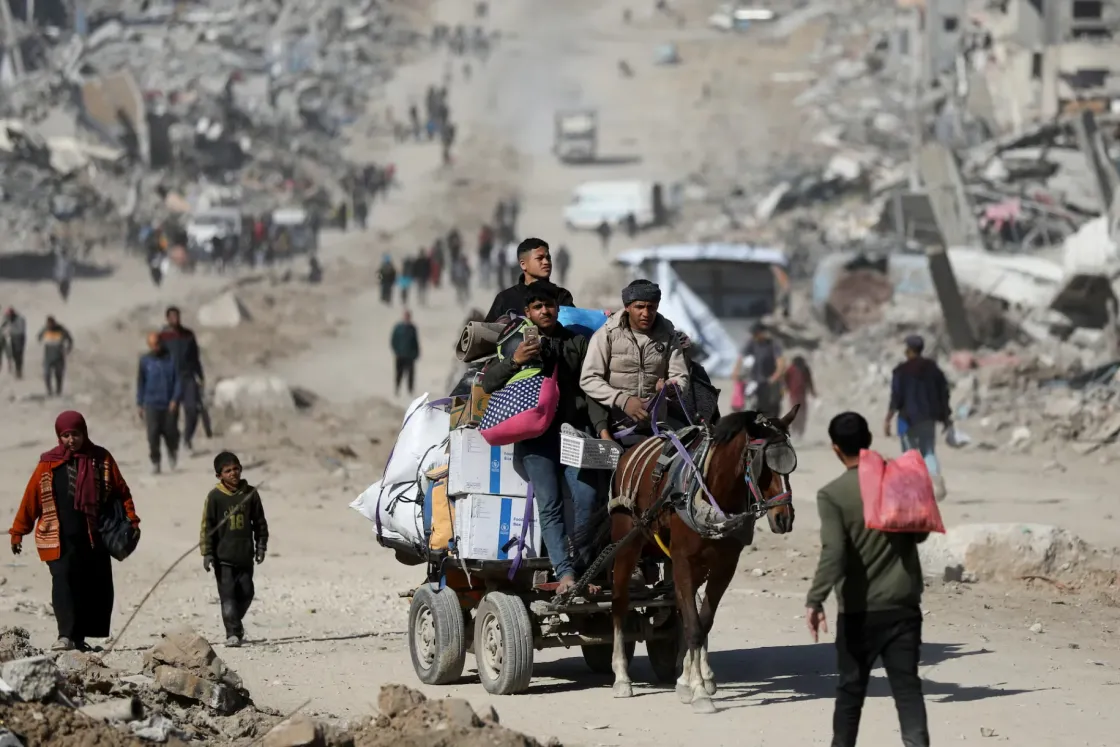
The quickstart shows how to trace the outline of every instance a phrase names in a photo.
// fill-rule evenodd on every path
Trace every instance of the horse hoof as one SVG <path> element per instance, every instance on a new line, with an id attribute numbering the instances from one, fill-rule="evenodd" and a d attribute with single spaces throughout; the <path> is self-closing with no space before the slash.
<path id="1" fill-rule="evenodd" d="M 712 680 L 705 680 L 703 684 L 706 693 L 710 696 L 715 695 L 717 691 L 717 685 L 714 679 Z"/>
<path id="2" fill-rule="evenodd" d="M 716 709 L 712 701 L 709 697 L 697 697 L 692 702 L 692 708 L 694 713 L 699 714 L 712 714 L 716 713 Z"/>
<path id="3" fill-rule="evenodd" d="M 692 690 L 690 686 L 686 685 L 676 684 L 676 693 L 681 702 L 685 704 L 691 703 L 693 698 Z"/>
<path id="4" fill-rule="evenodd" d="M 627 698 L 632 697 L 633 693 L 632 683 L 627 682 L 623 682 L 619 683 L 616 683 L 613 688 L 613 694 L 615 698 Z"/>

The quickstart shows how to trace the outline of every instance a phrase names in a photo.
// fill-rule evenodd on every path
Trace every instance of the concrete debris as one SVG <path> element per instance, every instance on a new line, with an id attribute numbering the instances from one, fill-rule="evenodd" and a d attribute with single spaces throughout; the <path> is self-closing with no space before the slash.
<path id="1" fill-rule="evenodd" d="M 218 381 L 214 390 L 214 407 L 229 417 L 238 419 L 266 417 L 272 415 L 295 412 L 297 408 L 290 386 L 283 379 L 274 376 L 256 375 L 246 375 Z"/>
<path id="2" fill-rule="evenodd" d="M 21 25 L 26 65 L 6 72 L 4 97 L 0 98 L 0 191 L 6 198 L 0 229 L 25 241 L 77 221 L 82 231 L 119 241 L 137 227 L 161 222 L 170 215 L 163 198 L 170 192 L 189 193 L 202 183 L 240 183 L 248 189 L 243 205 L 252 213 L 264 212 L 284 198 L 325 209 L 348 196 L 347 180 L 356 168 L 342 156 L 341 128 L 355 121 L 404 56 L 443 39 L 428 40 L 415 25 L 415 14 L 397 4 L 376 2 L 359 4 L 302 2 L 231 4 L 222 0 L 206 0 L 184 5 L 94 1 L 52 26 Z M 461 28 L 459 41 L 474 55 L 491 42 L 483 33 L 464 40 Z M 60 196 L 76 204 L 76 214 L 53 215 L 49 205 Z M 376 126 L 391 133 L 390 121 Z"/>
<path id="3" fill-rule="evenodd" d="M 948 569 L 961 568 L 961 573 L 981 581 L 1016 581 L 1030 575 L 1048 576 L 1062 569 L 1068 570 L 1087 559 L 1089 550 L 1081 540 L 1067 531 L 1053 526 L 1026 524 L 968 524 L 951 527 L 945 535 L 932 535 L 918 547 L 923 569 L 927 574 L 942 577 Z"/>
<path id="4" fill-rule="evenodd" d="M 215 299 L 200 306 L 197 313 L 199 324 L 204 327 L 219 328 L 232 328 L 251 320 L 251 315 L 233 292 L 226 292 Z"/>
<path id="5" fill-rule="evenodd" d="M 26 629 L 19 627 L 7 627 L 0 630 L 0 663 L 14 660 L 42 655 L 42 650 L 36 648 L 30 642 L 30 634 Z"/>
<path id="6" fill-rule="evenodd" d="M 35 656 L 6 662 L 0 668 L 0 677 L 19 699 L 26 702 L 45 702 L 51 699 L 58 693 L 62 680 L 61 672 L 47 656 Z"/>
<path id="7" fill-rule="evenodd" d="M 298 715 L 280 723 L 267 734 L 263 741 L 263 747 L 325 747 L 325 743 L 322 726 L 306 716 Z"/>
<path id="8" fill-rule="evenodd" d="M 144 670 L 151 672 L 157 688 L 178 697 L 197 702 L 221 714 L 232 714 L 248 702 L 248 694 L 243 689 L 240 677 L 226 666 L 206 640 L 191 629 L 181 629 L 165 635 L 165 639 L 144 654 Z"/>

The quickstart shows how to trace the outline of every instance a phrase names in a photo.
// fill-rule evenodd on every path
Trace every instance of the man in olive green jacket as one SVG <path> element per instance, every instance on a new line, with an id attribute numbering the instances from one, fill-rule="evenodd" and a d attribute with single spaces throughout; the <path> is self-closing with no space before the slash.
<path id="1" fill-rule="evenodd" d="M 858 471 L 860 451 L 871 446 L 871 433 L 866 420 L 856 412 L 845 412 L 835 417 L 828 426 L 834 452 L 847 470 L 819 491 L 817 500 L 821 523 L 821 557 L 806 603 L 807 623 L 814 642 L 827 626 L 823 603 L 835 588 L 838 606 L 836 642 L 840 672 L 834 715 L 832 747 L 855 747 L 862 708 L 872 667 L 881 657 L 896 704 L 904 747 L 929 747 L 930 741 L 918 667 L 920 656 L 922 617 L 920 605 L 924 582 L 916 545 L 926 539 L 927 534 L 888 533 L 865 527 Z"/>

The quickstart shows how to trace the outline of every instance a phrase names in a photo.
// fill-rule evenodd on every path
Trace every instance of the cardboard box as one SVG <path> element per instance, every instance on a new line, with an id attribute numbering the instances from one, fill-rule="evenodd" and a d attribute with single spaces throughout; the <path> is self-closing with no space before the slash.
<path id="1" fill-rule="evenodd" d="M 461 428 L 451 432 L 449 441 L 450 467 L 448 479 L 448 493 L 454 496 L 479 493 L 517 497 L 526 497 L 528 484 L 514 469 L 513 446 L 493 447 L 488 444 L 477 429 Z"/>
<path id="2" fill-rule="evenodd" d="M 480 423 L 488 405 L 491 395 L 484 392 L 480 383 L 476 381 L 472 386 L 470 397 L 470 422 L 475 423 Z"/>
<path id="3" fill-rule="evenodd" d="M 459 396 L 452 398 L 450 409 L 450 426 L 451 430 L 462 427 L 480 424 L 491 397 L 483 391 L 481 384 L 476 381 L 472 386 L 469 396 Z"/>
<path id="4" fill-rule="evenodd" d="M 521 536 L 527 499 L 522 497 L 482 494 L 470 494 L 454 499 L 455 548 L 459 558 L 481 560 L 507 560 L 515 558 L 518 550 L 517 539 Z M 534 502 L 534 521 L 526 537 L 523 558 L 541 557 L 541 539 L 540 522 Z"/>

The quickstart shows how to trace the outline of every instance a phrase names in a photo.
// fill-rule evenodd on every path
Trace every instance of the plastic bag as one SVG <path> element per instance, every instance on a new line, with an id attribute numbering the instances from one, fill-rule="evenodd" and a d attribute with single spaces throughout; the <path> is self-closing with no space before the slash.
<path id="1" fill-rule="evenodd" d="M 922 455 L 916 450 L 907 451 L 897 459 L 888 461 L 875 451 L 861 450 L 859 466 L 859 481 L 866 528 L 889 532 L 903 532 L 908 533 L 929 532 L 946 533 L 935 497 L 933 483 Z"/>
<path id="2" fill-rule="evenodd" d="M 585 309 L 573 307 L 561 306 L 558 311 L 558 320 L 562 325 L 578 335 L 582 335 L 590 338 L 594 332 L 604 325 L 608 317 L 602 310 Z"/>
<path id="3" fill-rule="evenodd" d="M 731 399 L 731 411 L 738 412 L 745 410 L 746 404 L 746 386 L 745 382 L 741 380 L 734 381 Z"/>

